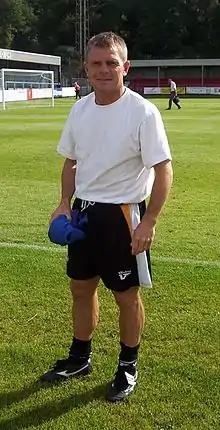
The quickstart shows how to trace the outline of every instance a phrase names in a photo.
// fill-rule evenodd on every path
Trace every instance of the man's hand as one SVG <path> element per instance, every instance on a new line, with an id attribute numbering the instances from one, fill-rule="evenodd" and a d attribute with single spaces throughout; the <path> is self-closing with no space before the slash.
<path id="1" fill-rule="evenodd" d="M 65 201 L 61 201 L 61 202 L 54 212 L 52 213 L 49 224 L 50 225 L 53 220 L 60 215 L 66 215 L 67 217 L 67 218 L 71 219 L 71 206 L 69 202 Z"/>
<path id="2" fill-rule="evenodd" d="M 151 246 L 154 239 L 155 233 L 155 224 L 145 218 L 139 224 L 136 228 L 133 233 L 131 247 L 132 245 L 132 253 L 133 255 L 137 255 L 149 249 Z"/>

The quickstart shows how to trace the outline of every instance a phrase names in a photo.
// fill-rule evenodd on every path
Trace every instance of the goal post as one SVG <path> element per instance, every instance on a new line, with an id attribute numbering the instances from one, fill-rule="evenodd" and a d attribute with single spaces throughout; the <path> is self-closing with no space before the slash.
<path id="1" fill-rule="evenodd" d="M 49 106 L 54 107 L 54 71 L 20 69 L 10 69 L 2 68 L 0 75 L 0 103 L 2 103 L 2 108 L 4 111 L 9 103 L 18 102 L 25 106 Z"/>

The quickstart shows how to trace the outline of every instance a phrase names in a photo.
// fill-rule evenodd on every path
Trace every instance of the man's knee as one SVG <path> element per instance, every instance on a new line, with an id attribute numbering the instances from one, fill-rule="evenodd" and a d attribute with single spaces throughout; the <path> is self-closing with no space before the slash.
<path id="1" fill-rule="evenodd" d="M 92 278 L 94 279 L 84 280 L 75 280 L 71 279 L 70 284 L 70 288 L 72 296 L 75 299 L 81 299 L 93 297 L 96 292 L 98 285 L 99 279 L 97 278 Z"/>
<path id="2" fill-rule="evenodd" d="M 123 292 L 117 292 L 115 291 L 113 292 L 115 299 L 116 302 L 119 307 L 119 308 L 124 307 L 130 307 L 135 305 L 139 303 L 140 299 L 139 291 L 139 287 L 132 287 L 127 290 Z"/>

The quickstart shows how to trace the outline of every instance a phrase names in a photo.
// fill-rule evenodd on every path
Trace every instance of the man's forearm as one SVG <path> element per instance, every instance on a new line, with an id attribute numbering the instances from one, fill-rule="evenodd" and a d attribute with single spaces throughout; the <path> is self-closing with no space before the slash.
<path id="1" fill-rule="evenodd" d="M 170 161 L 166 161 L 161 163 L 160 163 L 154 167 L 155 173 L 155 178 L 150 198 L 145 215 L 144 214 L 143 220 L 145 219 L 152 222 L 153 225 L 155 225 L 158 217 L 166 201 L 170 191 L 172 184 L 173 179 L 173 175 L 172 166 Z"/>
<path id="2" fill-rule="evenodd" d="M 70 203 L 75 191 L 75 183 L 76 165 L 76 161 L 68 159 L 66 159 L 64 163 L 64 164 L 61 177 L 61 202 Z"/>

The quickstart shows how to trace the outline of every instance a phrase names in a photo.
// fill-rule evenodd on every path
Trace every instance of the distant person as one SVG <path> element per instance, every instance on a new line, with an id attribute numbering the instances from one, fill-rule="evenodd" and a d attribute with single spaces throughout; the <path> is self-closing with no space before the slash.
<path id="1" fill-rule="evenodd" d="M 55 97 L 58 98 L 62 98 L 62 86 L 60 82 L 58 82 L 55 87 Z"/>
<path id="2" fill-rule="evenodd" d="M 75 96 L 77 101 L 77 99 L 81 99 L 81 88 L 79 84 L 77 83 L 79 82 L 75 82 L 74 85 L 76 96 Z"/>
<path id="3" fill-rule="evenodd" d="M 173 103 L 178 107 L 176 108 L 181 109 L 179 98 L 177 92 L 177 87 L 175 82 L 171 79 L 169 79 L 168 82 L 170 90 L 169 106 L 168 106 L 167 110 L 171 110 L 172 106 L 172 102 Z"/>

